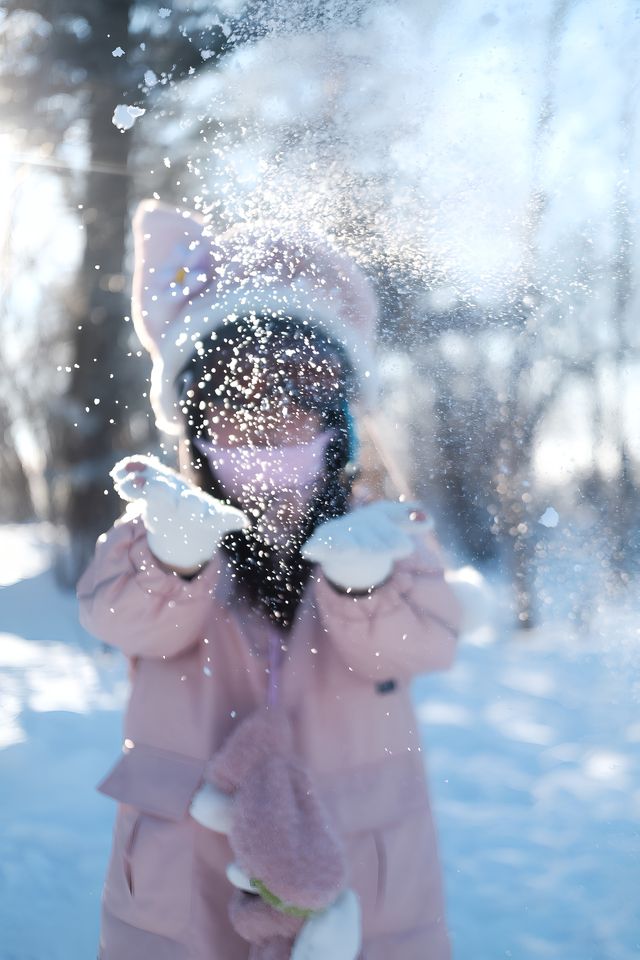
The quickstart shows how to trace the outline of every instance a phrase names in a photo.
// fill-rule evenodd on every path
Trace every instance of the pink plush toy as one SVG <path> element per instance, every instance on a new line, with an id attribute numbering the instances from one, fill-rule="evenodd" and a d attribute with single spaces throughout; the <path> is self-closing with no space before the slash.
<path id="1" fill-rule="evenodd" d="M 358 900 L 347 887 L 347 870 L 342 845 L 305 769 L 295 758 L 288 718 L 283 710 L 274 706 L 257 711 L 242 723 L 210 763 L 207 783 L 197 794 L 191 806 L 191 815 L 206 827 L 227 834 L 236 860 L 228 867 L 228 876 L 235 889 L 230 900 L 230 917 L 235 930 L 252 945 L 250 960 L 322 960 L 354 960 L 360 948 L 360 924 Z"/>

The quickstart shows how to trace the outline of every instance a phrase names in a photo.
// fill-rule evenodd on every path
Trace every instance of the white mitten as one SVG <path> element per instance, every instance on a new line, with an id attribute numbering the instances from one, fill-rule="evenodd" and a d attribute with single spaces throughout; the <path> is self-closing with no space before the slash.
<path id="1" fill-rule="evenodd" d="M 360 591 L 379 585 L 390 575 L 395 560 L 408 556 L 415 550 L 415 543 L 411 534 L 424 532 L 432 527 L 432 523 L 416 505 L 387 501 L 379 501 L 356 509 L 345 516 L 327 521 L 317 528 L 302 549 L 302 555 L 310 561 L 320 564 L 327 578 L 338 587 Z"/>
<path id="2" fill-rule="evenodd" d="M 492 618 L 492 597 L 490 589 L 485 579 L 480 572 L 471 566 L 466 566 L 459 569 L 446 571 L 445 578 L 447 582 L 452 589 L 462 609 L 462 620 L 460 628 L 461 633 L 471 633 L 483 627 L 490 627 Z"/>
<path id="3" fill-rule="evenodd" d="M 148 456 L 126 457 L 117 463 L 110 473 L 117 493 L 125 500 L 139 502 L 150 549 L 160 561 L 180 569 L 192 569 L 210 560 L 226 533 L 248 527 L 251 521 L 239 510 L 229 506 L 194 487 L 175 471 L 161 463 L 157 458 Z"/>
<path id="4" fill-rule="evenodd" d="M 231 796 L 222 792 L 211 784 L 205 782 L 195 794 L 190 805 L 190 815 L 203 826 L 215 832 L 228 835 L 231 828 L 233 801 Z"/>
<path id="5" fill-rule="evenodd" d="M 295 941 L 291 954 L 291 960 L 356 960 L 361 948 L 361 912 L 358 898 L 352 889 L 346 889 L 330 907 L 320 913 L 316 913 L 306 920 Z"/>

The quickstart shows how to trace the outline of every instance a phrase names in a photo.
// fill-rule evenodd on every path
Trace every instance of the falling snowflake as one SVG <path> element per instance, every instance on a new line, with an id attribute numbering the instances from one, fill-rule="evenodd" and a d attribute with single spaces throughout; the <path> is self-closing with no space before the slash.
<path id="1" fill-rule="evenodd" d="M 145 109 L 130 105 L 120 104 L 115 107 L 112 119 L 113 124 L 120 130 L 123 131 L 130 129 L 134 124 L 137 118 L 141 116 L 146 112 Z"/>
<path id="2" fill-rule="evenodd" d="M 549 528 L 552 528 L 557 526 L 559 519 L 559 513 L 552 507 L 548 507 L 539 519 L 539 523 Z"/>

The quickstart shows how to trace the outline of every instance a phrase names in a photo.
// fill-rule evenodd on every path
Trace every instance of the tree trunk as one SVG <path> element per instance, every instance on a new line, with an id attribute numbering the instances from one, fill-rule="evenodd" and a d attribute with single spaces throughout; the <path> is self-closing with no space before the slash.
<path id="1" fill-rule="evenodd" d="M 29 482 L 22 462 L 11 437 L 11 416 L 4 403 L 0 401 L 0 432 L 2 436 L 2 442 L 0 446 L 0 487 L 2 494 L 0 501 L 0 523 L 16 523 L 34 519 L 35 513 Z"/>
<path id="2" fill-rule="evenodd" d="M 614 576 L 626 584 L 632 565 L 632 535 L 638 499 L 628 447 L 624 414 L 626 394 L 626 370 L 630 354 L 631 342 L 629 326 L 629 309 L 634 295 L 633 284 L 634 236 L 631 211 L 632 197 L 629 181 L 630 148 L 634 141 L 634 126 L 636 85 L 630 82 L 626 89 L 620 121 L 621 133 L 620 170 L 616 188 L 616 199 L 614 210 L 616 249 L 613 259 L 613 277 L 614 287 L 611 324 L 616 339 L 613 361 L 613 376 L 616 391 L 612 406 L 611 429 L 619 464 L 616 482 L 611 485 L 611 495 L 609 499 L 609 522 L 612 532 L 611 559 Z"/>
<path id="3" fill-rule="evenodd" d="M 533 147 L 533 175 L 526 230 L 522 315 L 515 321 L 521 324 L 516 333 L 513 357 L 501 403 L 502 437 L 496 475 L 494 480 L 500 506 L 494 529 L 500 543 L 514 588 L 515 626 L 529 628 L 535 626 L 535 608 L 533 559 L 535 550 L 532 515 L 533 500 L 529 488 L 532 472 L 534 430 L 530 422 L 527 407 L 531 400 L 527 381 L 537 337 L 538 312 L 542 311 L 544 298 L 539 288 L 538 233 L 545 213 L 546 199 L 542 187 L 542 168 L 554 113 L 555 77 L 561 39 L 572 0 L 557 0 L 550 14 L 545 62 L 546 87 L 540 103 Z"/>
<path id="4" fill-rule="evenodd" d="M 128 188 L 127 163 L 131 134 L 120 132 L 112 123 L 113 111 L 123 93 L 116 87 L 117 77 L 111 50 L 128 36 L 131 1 L 111 2 L 92 8 L 92 26 L 96 41 L 90 52 L 95 61 L 86 65 L 94 81 L 89 108 L 90 160 L 83 213 L 86 243 L 78 284 L 76 315 L 72 318 L 73 370 L 68 394 L 53 415 L 52 428 L 59 438 L 53 445 L 58 462 L 54 465 L 56 519 L 68 531 L 69 539 L 57 568 L 62 580 L 73 585 L 89 560 L 97 536 L 111 524 L 119 509 L 107 475 L 119 451 L 125 450 L 128 427 L 127 385 L 120 374 L 129 327 L 124 320 L 126 305 L 124 294 L 123 261 L 128 220 Z"/>

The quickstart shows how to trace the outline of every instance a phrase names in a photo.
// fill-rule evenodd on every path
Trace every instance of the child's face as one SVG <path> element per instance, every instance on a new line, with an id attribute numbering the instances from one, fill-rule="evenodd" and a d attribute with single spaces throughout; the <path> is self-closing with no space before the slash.
<path id="1" fill-rule="evenodd" d="M 319 414 L 304 409 L 294 403 L 270 398 L 255 404 L 249 404 L 235 409 L 221 405 L 209 404 L 206 417 L 207 433 L 214 443 L 222 447 L 275 447 L 305 443 L 313 439 L 322 429 Z"/>
<path id="2" fill-rule="evenodd" d="M 199 357 L 196 376 L 186 394 L 196 419 L 202 421 L 209 439 L 219 447 L 271 447 L 292 446 L 307 443 L 323 432 L 322 410 L 334 405 L 345 392 L 342 361 L 335 348 L 307 334 L 258 328 L 241 330 L 214 341 L 209 349 Z"/>

